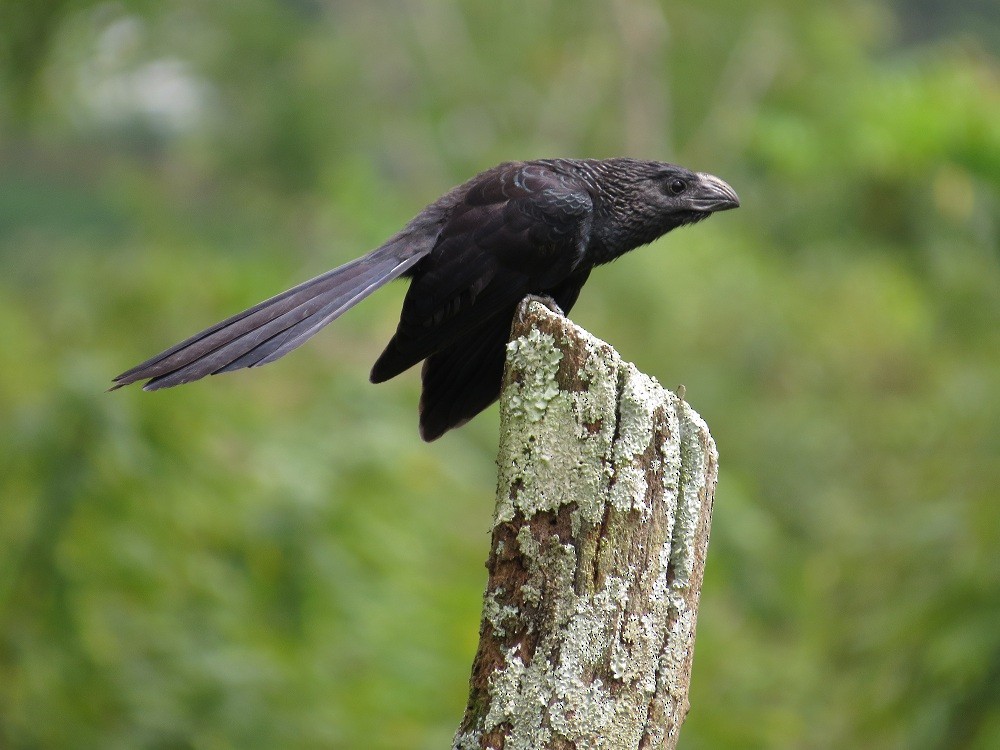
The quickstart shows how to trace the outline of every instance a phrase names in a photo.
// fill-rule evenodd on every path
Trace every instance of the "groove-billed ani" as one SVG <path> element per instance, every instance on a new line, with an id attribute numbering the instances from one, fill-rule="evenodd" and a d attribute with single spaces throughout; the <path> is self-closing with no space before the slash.
<path id="1" fill-rule="evenodd" d="M 269 363 L 298 347 L 328 323 L 391 280 L 404 275 L 411 279 L 396 332 L 371 370 L 370 381 L 381 383 L 423 360 L 420 434 L 428 442 L 472 418 L 499 397 L 506 343 L 517 303 L 527 294 L 549 295 L 563 311 L 569 312 L 594 266 L 606 263 L 682 225 L 695 223 L 718 211 L 740 206 L 734 189 L 716 177 L 669 164 L 618 158 L 606 160 L 559 159 L 504 163 L 474 177 L 429 205 L 386 243 L 366 255 L 304 283 L 213 326 L 114 378 L 114 389 L 146 378 L 145 391 L 191 382 L 208 375 Z"/>

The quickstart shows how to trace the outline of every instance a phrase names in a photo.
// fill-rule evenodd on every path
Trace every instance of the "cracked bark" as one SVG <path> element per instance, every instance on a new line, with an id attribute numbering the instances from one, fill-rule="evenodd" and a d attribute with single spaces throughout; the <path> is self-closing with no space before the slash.
<path id="1" fill-rule="evenodd" d="M 523 302 L 513 325 L 502 394 L 498 492 L 479 647 L 473 666 L 468 707 L 453 744 L 454 749 L 620 748 L 674 748 L 686 712 L 698 601 L 703 574 L 717 470 L 717 450 L 704 422 L 687 404 L 621 358 L 611 347 L 535 301 Z"/>

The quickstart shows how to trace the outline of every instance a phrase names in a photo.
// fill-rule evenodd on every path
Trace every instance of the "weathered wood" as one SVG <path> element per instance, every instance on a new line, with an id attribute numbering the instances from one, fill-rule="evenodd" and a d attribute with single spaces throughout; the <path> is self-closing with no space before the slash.
<path id="1" fill-rule="evenodd" d="M 697 609 L 707 547 L 717 468 L 717 450 L 704 422 L 685 402 L 621 359 L 611 347 L 535 301 L 524 302 L 513 325 L 502 397 L 498 493 L 479 648 L 473 665 L 469 704 L 453 745 L 458 749 L 621 748 L 674 748 L 686 712 Z"/>

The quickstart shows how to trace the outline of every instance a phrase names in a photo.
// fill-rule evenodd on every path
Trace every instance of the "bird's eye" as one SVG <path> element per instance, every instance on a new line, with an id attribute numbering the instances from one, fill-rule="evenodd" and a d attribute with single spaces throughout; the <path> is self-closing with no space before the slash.
<path id="1" fill-rule="evenodd" d="M 687 183 L 682 179 L 678 179 L 671 180 L 668 186 L 669 192 L 673 195 L 678 195 L 684 192 L 687 188 Z"/>

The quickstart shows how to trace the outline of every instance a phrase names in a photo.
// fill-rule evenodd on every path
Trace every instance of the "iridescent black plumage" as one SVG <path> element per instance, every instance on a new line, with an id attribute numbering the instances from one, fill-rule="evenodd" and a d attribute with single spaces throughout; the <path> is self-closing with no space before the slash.
<path id="1" fill-rule="evenodd" d="M 740 204 L 735 192 L 720 179 L 670 164 L 625 159 L 591 160 L 558 159 L 505 163 L 472 178 L 428 206 L 392 238 L 372 252 L 215 325 L 114 378 L 114 388 L 146 379 L 145 390 L 168 387 L 222 372 L 265 364 L 283 356 L 384 284 L 403 275 L 411 279 L 396 332 L 371 371 L 372 382 L 383 382 L 423 360 L 420 435 L 430 441 L 485 409 L 499 394 L 504 358 L 504 345 L 517 304 L 527 293 L 550 296 L 568 313 L 593 267 L 605 263 L 676 228 Z"/>

